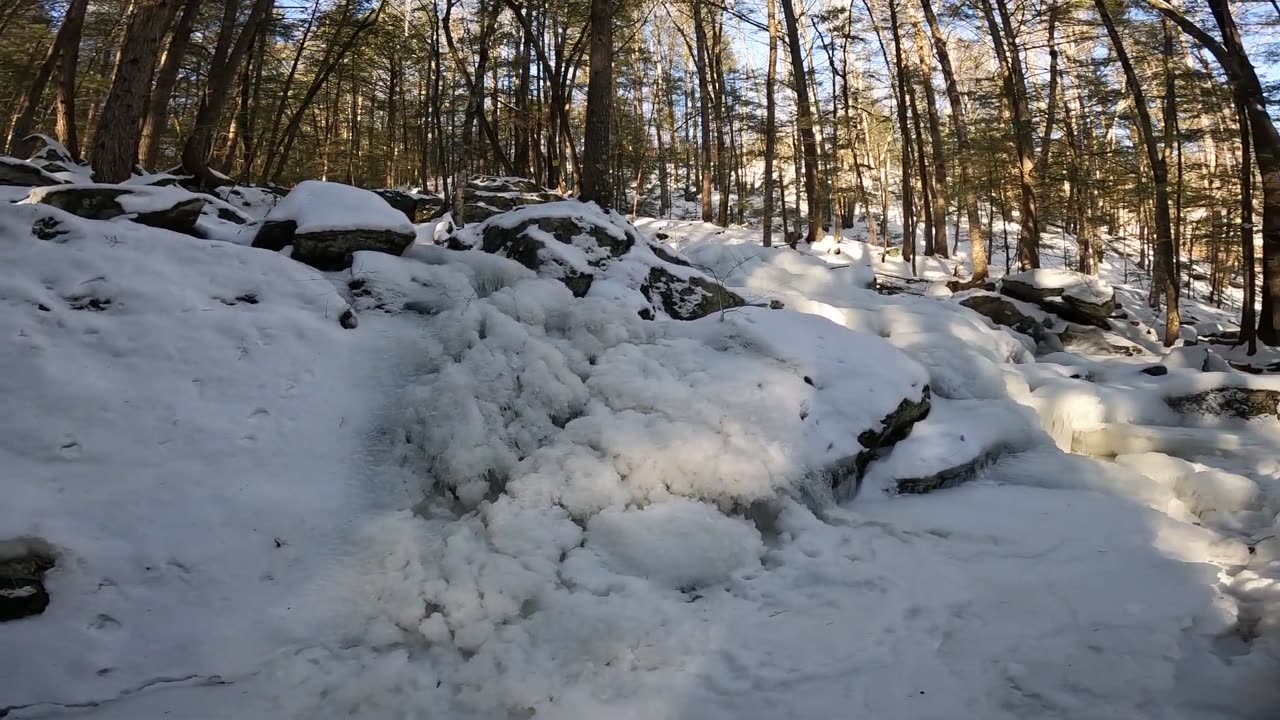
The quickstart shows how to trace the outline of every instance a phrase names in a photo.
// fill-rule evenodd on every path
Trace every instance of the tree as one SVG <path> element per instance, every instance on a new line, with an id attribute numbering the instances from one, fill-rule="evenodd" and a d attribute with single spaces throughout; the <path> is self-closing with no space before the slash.
<path id="1" fill-rule="evenodd" d="M 1169 204 L 1167 160 L 1164 154 L 1160 151 L 1142 86 L 1106 4 L 1108 0 L 1094 0 L 1096 8 L 1112 44 L 1125 75 L 1138 121 L 1138 128 L 1153 178 L 1154 188 L 1154 215 L 1156 230 L 1156 266 L 1151 285 L 1163 287 L 1166 319 L 1163 345 L 1170 347 L 1177 341 L 1180 327 L 1178 283 L 1173 253 L 1172 223 Z"/>
<path id="2" fill-rule="evenodd" d="M 90 159 L 98 182 L 120 182 L 130 177 L 136 164 L 142 126 L 149 94 L 151 77 L 156 63 L 160 41 L 177 0 L 136 0 L 130 16 L 115 67 L 112 82 L 94 133 L 94 147 Z"/>
<path id="3" fill-rule="evenodd" d="M 808 206 L 809 226 L 805 242 L 812 243 L 817 239 L 821 221 L 817 185 L 817 148 L 814 130 L 814 123 L 806 80 L 805 63 L 800 41 L 797 17 L 791 0 L 781 0 L 792 64 L 792 73 L 797 103 L 797 120 L 804 156 L 805 191 Z"/>
<path id="4" fill-rule="evenodd" d="M 587 95 L 586 126 L 584 141 L 582 189 L 578 197 L 585 202 L 595 202 L 605 208 L 611 206 L 613 195 L 609 163 L 611 148 L 610 136 L 613 89 L 613 23 L 612 0 L 591 0 L 590 25 L 590 70 Z"/>
<path id="5" fill-rule="evenodd" d="M 55 69 L 59 68 L 59 122 L 67 124 L 60 129 L 64 132 L 74 132 L 74 80 L 77 67 L 77 59 L 85 13 L 88 5 L 87 0 L 72 0 L 62 23 L 23 99 L 12 128 L 7 145 L 9 152 L 14 155 L 25 156 L 30 151 L 26 138 L 33 130 L 33 123 L 48 82 Z M 73 154 L 78 154 L 78 140 L 66 135 L 59 135 Z"/>
<path id="6" fill-rule="evenodd" d="M 769 44 L 765 95 L 766 105 L 763 195 L 762 230 L 764 247 L 772 246 L 772 230 L 774 191 L 774 161 L 776 153 L 776 101 L 775 97 L 778 36 L 776 9 L 777 5 L 776 0 L 765 0 L 767 4 Z"/>

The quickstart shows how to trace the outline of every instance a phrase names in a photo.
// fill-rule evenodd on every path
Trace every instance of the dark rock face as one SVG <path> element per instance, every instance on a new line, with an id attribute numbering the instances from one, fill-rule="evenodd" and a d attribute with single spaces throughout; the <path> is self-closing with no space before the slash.
<path id="1" fill-rule="evenodd" d="M 1168 374 L 1168 367 L 1161 365 L 1153 365 L 1142 369 L 1140 372 L 1150 376 L 1163 376 Z"/>
<path id="2" fill-rule="evenodd" d="M 635 238 L 628 234 L 618 237 L 617 231 L 572 216 L 555 216 L 528 219 L 512 227 L 495 224 L 488 225 L 483 231 L 481 249 L 487 252 L 508 257 L 542 274 L 560 279 L 578 297 L 585 296 L 593 281 L 591 269 L 622 256 L 635 245 Z M 589 268 L 584 268 L 568 260 L 554 248 L 549 247 L 547 236 L 568 247 L 566 251 L 583 254 Z"/>
<path id="3" fill-rule="evenodd" d="M 562 201 L 565 197 L 541 187 L 529 180 L 518 178 L 499 178 L 482 176 L 471 179 L 466 185 L 463 192 L 464 211 L 462 220 L 467 224 L 482 222 L 493 216 L 522 206 Z"/>
<path id="4" fill-rule="evenodd" d="M 0 622 L 15 620 L 43 613 L 49 603 L 50 597 L 43 583 L 44 574 L 56 564 L 52 554 L 24 546 L 17 554 L 0 560 Z"/>
<path id="5" fill-rule="evenodd" d="M 0 156 L 0 185 L 37 187 L 50 186 L 64 184 L 62 180 L 54 176 L 36 164 L 27 162 L 7 156 Z"/>
<path id="6" fill-rule="evenodd" d="M 415 194 L 393 189 L 378 189 L 372 191 L 393 207 L 403 213 L 410 222 L 419 223 L 429 221 L 445 204 L 444 199 L 434 196 Z"/>
<path id="7" fill-rule="evenodd" d="M 353 253 L 360 251 L 376 251 L 400 256 L 415 239 L 413 234 L 384 229 L 352 229 L 302 233 L 296 232 L 297 224 L 292 221 L 273 221 L 262 224 L 251 246 L 276 251 L 293 244 L 292 258 L 323 271 L 341 270 L 351 266 Z"/>
<path id="8" fill-rule="evenodd" d="M 904 398 L 895 410 L 882 420 L 880 430 L 865 430 L 857 439 L 865 449 L 853 456 L 842 459 L 826 470 L 824 474 L 833 488 L 838 488 L 852 481 L 856 490 L 866 472 L 868 465 L 895 444 L 907 437 L 915 424 L 927 417 L 931 408 L 931 389 L 925 385 L 919 402 Z"/>
<path id="9" fill-rule="evenodd" d="M 127 214 L 119 198 L 140 192 L 126 187 L 90 186 L 70 185 L 43 193 L 39 201 L 83 218 L 97 220 L 107 220 Z M 136 213 L 132 219 L 141 224 L 196 236 L 195 225 L 206 203 L 206 199 L 196 196 L 180 197 L 166 207 L 146 212 Z"/>
<path id="10" fill-rule="evenodd" d="M 1001 325 L 1028 336 L 1037 342 L 1053 345 L 1057 340 L 1041 320 L 1025 313 L 1014 303 L 999 295 L 988 293 L 978 293 L 966 297 L 959 301 L 962 306 L 967 307 Z"/>
<path id="11" fill-rule="evenodd" d="M 640 290 L 651 303 L 664 309 L 670 317 L 681 320 L 693 320 L 718 312 L 745 305 L 745 300 L 717 283 L 698 276 L 692 276 L 687 279 L 679 277 L 661 267 L 652 267 Z"/>
<path id="12" fill-rule="evenodd" d="M 1064 293 L 1064 287 L 1038 287 L 1015 276 L 1003 278 L 1000 282 L 1000 292 L 1016 299 L 1035 304 L 1069 321 L 1109 329 L 1109 319 L 1116 309 L 1114 293 L 1108 298 L 1100 302 L 1093 302 Z"/>
<path id="13" fill-rule="evenodd" d="M 1232 387 L 1220 387 L 1189 395 L 1166 398 L 1166 403 L 1179 413 L 1234 417 L 1246 420 L 1268 416 L 1280 418 L 1280 391 L 1263 389 Z"/>

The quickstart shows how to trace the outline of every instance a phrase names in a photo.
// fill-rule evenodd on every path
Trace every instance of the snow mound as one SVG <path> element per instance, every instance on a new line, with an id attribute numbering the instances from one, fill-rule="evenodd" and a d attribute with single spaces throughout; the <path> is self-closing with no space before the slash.
<path id="1" fill-rule="evenodd" d="M 674 590 L 712 585 L 726 581 L 734 571 L 753 566 L 757 567 L 764 548 L 759 532 L 747 521 L 725 515 L 712 505 L 688 500 L 675 500 L 641 509 L 611 510 L 593 516 L 587 526 L 587 547 L 600 553 L 621 574 L 647 578 L 662 587 Z"/>
<path id="2" fill-rule="evenodd" d="M 1057 268 L 1044 268 L 1008 275 L 1003 279 L 1016 282 L 1044 291 L 1048 291 L 1091 303 L 1101 303 L 1113 298 L 1114 292 L 1112 286 L 1100 278 L 1086 274 Z"/>
<path id="3" fill-rule="evenodd" d="M 414 228 L 405 215 L 391 206 L 376 194 L 370 191 L 338 183 L 310 180 L 298 184 L 287 196 L 270 210 L 265 217 L 265 222 L 296 222 L 296 233 L 303 234 L 350 230 L 380 230 L 410 235 L 414 235 Z"/>
<path id="4" fill-rule="evenodd" d="M 1235 512 L 1256 509 L 1260 496 L 1259 486 L 1248 478 L 1237 474 L 1210 469 L 1180 476 L 1174 483 L 1174 490 L 1192 513 L 1200 515 L 1210 512 Z"/>
<path id="5" fill-rule="evenodd" d="M 338 539 L 359 501 L 347 483 L 353 442 L 349 429 L 358 423 L 343 391 L 353 370 L 348 351 L 355 342 L 337 321 L 346 304 L 312 271 L 283 257 L 148 227 L 87 221 L 46 205 L 0 205 L 0 368 L 0 393 L 7 411 L 0 432 L 0 541 L 15 537 L 39 538 L 55 550 L 58 565 L 44 578 L 52 601 L 42 616 L 0 626 L 0 647 L 24 649 L 22 662 L 11 653 L 0 654 L 0 707 L 55 701 L 97 703 L 160 677 L 247 673 L 278 648 L 302 639 L 290 619 L 330 605 L 323 595 L 299 602 L 337 555 Z"/>

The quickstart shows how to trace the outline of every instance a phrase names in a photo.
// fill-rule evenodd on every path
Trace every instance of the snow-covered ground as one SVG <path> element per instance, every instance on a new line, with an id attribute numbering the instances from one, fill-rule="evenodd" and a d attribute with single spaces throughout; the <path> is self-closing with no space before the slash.
<path id="1" fill-rule="evenodd" d="M 1280 423 L 1176 413 L 1163 399 L 1221 386 L 1280 390 L 1274 377 L 1203 371 L 1180 355 L 1162 357 L 1153 318 L 1135 318 L 1140 355 L 1035 354 L 1036 344 L 953 302 L 941 281 L 964 273 L 962 260 L 921 260 L 922 282 L 895 296 L 867 289 L 877 276 L 911 277 L 907 264 L 859 242 L 828 239 L 800 251 L 758 248 L 757 231 L 642 219 L 640 233 L 666 240 L 706 273 L 754 304 L 692 321 L 642 320 L 623 285 L 582 296 L 503 257 L 434 247 L 429 226 L 403 257 L 358 252 L 352 271 L 320 273 L 273 252 L 116 221 L 86 221 L 47 206 L 0 204 L 0 396 L 7 401 L 0 441 L 0 537 L 2 554 L 37 546 L 57 555 L 44 614 L 0 625 L 0 716 L 123 718 L 837 718 L 1275 718 L 1280 699 Z M 905 440 L 869 464 L 864 481 L 832 494 L 829 474 L 900 401 L 920 402 L 927 383 L 934 407 Z M 963 464 L 954 486 L 918 496 L 890 491 Z M 1141 296 L 1104 266 L 1104 280 Z M 350 307 L 360 324 L 347 330 L 338 321 Z"/>

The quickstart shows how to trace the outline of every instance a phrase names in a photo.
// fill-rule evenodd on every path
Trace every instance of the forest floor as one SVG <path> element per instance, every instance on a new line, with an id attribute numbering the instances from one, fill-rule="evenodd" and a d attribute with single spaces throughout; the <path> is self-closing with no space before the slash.
<path id="1" fill-rule="evenodd" d="M 1280 420 L 1177 415 L 1164 400 L 1220 386 L 1280 390 L 1275 378 L 1186 367 L 1187 347 L 1166 356 L 1137 275 L 1112 251 L 1102 270 L 1135 323 L 1115 332 L 1136 354 L 1034 353 L 1034 343 L 960 306 L 945 287 L 965 258 L 921 260 L 916 284 L 907 265 L 852 237 L 795 251 L 759 249 L 758 231 L 648 218 L 635 222 L 751 301 L 779 300 L 787 310 L 736 310 L 689 323 L 640 320 L 593 295 L 580 299 L 516 266 L 429 247 L 430 226 L 404 258 L 361 252 L 352 271 L 320 273 L 276 253 L 131 224 L 86 220 L 30 205 L 0 205 L 1 394 L 9 403 L 0 426 L 0 536 L 57 552 L 44 614 L 0 625 L 0 717 L 185 718 L 886 718 L 1275 719 L 1280 691 Z M 857 494 L 804 486 L 795 453 L 822 459 L 870 409 L 917 391 L 927 378 L 934 408 L 905 441 L 872 464 Z M 424 493 L 424 479 L 489 465 L 513 468 L 507 492 L 464 509 Z M 891 494 L 895 481 L 939 471 L 972 459 L 969 481 L 924 495 Z M 354 277 L 406 312 L 380 312 L 348 294 Z M 1183 311 L 1230 330 L 1233 314 L 1189 299 Z M 51 215 L 62 233 L 38 240 L 30 228 Z M 906 289 L 888 296 L 865 289 L 875 276 Z M 338 324 L 349 303 L 360 312 L 356 330 Z M 814 432 L 790 438 L 796 412 Z"/>

